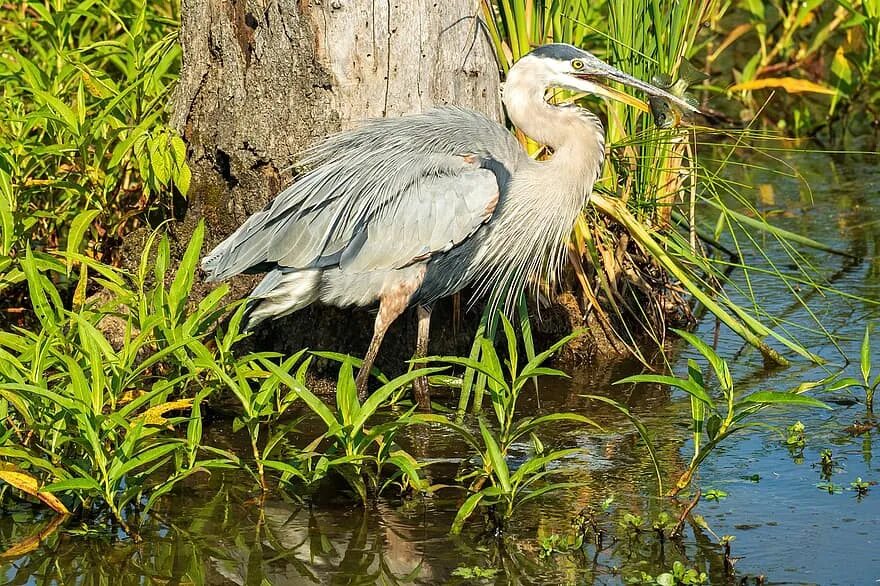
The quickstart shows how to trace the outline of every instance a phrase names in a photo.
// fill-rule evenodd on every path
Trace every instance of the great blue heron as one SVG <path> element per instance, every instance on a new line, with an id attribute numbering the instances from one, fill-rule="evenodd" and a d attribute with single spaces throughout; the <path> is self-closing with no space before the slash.
<path id="1" fill-rule="evenodd" d="M 548 88 L 560 88 L 634 103 L 632 97 L 600 83 L 605 80 L 622 83 L 690 110 L 695 108 L 680 98 L 626 74 L 585 51 L 564 43 L 539 46 L 509 69 L 502 96 L 510 121 L 529 137 L 552 148 L 553 155 L 544 161 L 533 160 L 505 127 L 477 112 L 447 106 L 420 114 L 367 121 L 357 129 L 336 134 L 309 148 L 297 163 L 307 171 L 206 256 L 201 263 L 209 280 L 225 279 L 239 273 L 269 272 L 251 294 L 247 328 L 296 311 L 316 301 L 337 306 L 379 306 L 369 349 L 357 377 L 358 393 L 364 397 L 370 371 L 388 326 L 410 306 L 417 306 L 418 320 L 417 356 L 426 355 L 431 309 L 433 302 L 471 285 L 478 292 L 517 297 L 529 278 L 561 267 L 568 237 L 600 174 L 605 154 L 603 126 L 594 113 L 573 105 L 552 105 L 545 99 Z M 422 407 L 430 405 L 426 380 L 414 383 L 415 396 Z"/>

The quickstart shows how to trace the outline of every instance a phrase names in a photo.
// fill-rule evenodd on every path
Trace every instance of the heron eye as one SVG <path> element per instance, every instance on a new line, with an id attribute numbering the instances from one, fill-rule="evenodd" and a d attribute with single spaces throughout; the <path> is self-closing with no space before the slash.
<path id="1" fill-rule="evenodd" d="M 572 69 L 576 70 L 580 70 L 584 68 L 584 63 L 581 59 L 576 59 L 571 62 Z"/>

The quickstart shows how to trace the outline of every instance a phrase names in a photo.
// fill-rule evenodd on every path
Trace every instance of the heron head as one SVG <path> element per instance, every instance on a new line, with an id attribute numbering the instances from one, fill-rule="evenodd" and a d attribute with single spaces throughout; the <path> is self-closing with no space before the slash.
<path id="1" fill-rule="evenodd" d="M 661 97 L 677 105 L 685 111 L 699 112 L 695 106 L 678 96 L 634 77 L 606 63 L 588 52 L 567 44 L 555 43 L 541 46 L 532 51 L 517 62 L 514 67 L 528 72 L 529 77 L 538 77 L 536 81 L 546 88 L 552 87 L 587 93 L 623 102 L 643 110 L 647 110 L 645 103 L 630 95 L 610 87 L 608 82 L 618 82 L 641 91 L 650 96 Z"/>

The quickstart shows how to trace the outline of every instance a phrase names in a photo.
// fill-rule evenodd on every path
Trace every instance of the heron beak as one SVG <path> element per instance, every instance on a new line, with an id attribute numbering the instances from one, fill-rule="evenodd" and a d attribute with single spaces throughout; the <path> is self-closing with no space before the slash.
<path id="1" fill-rule="evenodd" d="M 576 76 L 577 78 L 593 84 L 593 92 L 601 96 L 628 104 L 646 112 L 651 111 L 645 102 L 626 93 L 615 89 L 607 85 L 603 80 L 615 81 L 641 91 L 648 95 L 662 98 L 676 105 L 684 111 L 700 113 L 697 108 L 682 98 L 663 89 L 642 81 L 604 63 L 604 67 L 600 72 Z"/>

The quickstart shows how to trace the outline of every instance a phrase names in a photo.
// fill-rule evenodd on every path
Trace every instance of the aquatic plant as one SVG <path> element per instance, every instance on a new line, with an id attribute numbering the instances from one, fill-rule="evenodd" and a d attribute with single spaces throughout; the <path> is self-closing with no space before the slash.
<path id="1" fill-rule="evenodd" d="M 860 349 L 860 359 L 859 363 L 861 378 L 845 377 L 839 375 L 829 383 L 828 390 L 832 392 L 848 388 L 857 388 L 862 390 L 864 394 L 864 402 L 868 413 L 873 413 L 875 393 L 880 386 L 880 372 L 875 374 L 872 370 L 870 333 L 873 325 L 869 323 L 866 327 Z"/>
<path id="2" fill-rule="evenodd" d="M 737 392 L 727 363 L 709 346 L 693 334 L 679 330 L 675 331 L 705 358 L 717 382 L 720 402 L 716 401 L 713 391 L 705 381 L 702 368 L 696 360 L 689 359 L 687 376 L 682 378 L 667 375 L 643 374 L 627 377 L 614 384 L 645 383 L 668 385 L 686 392 L 690 398 L 693 453 L 689 466 L 681 475 L 670 492 L 673 497 L 689 486 L 701 462 L 724 440 L 734 434 L 755 426 L 750 421 L 758 413 L 771 406 L 812 407 L 830 409 L 823 402 L 803 394 L 805 388 L 799 388 L 792 391 L 755 391 L 744 396 Z M 642 425 L 638 430 L 647 444 L 651 437 L 644 437 L 647 431 Z M 656 458 L 652 453 L 652 458 L 657 466 Z M 589 396 L 595 399 L 604 400 L 600 397 Z"/>
<path id="3" fill-rule="evenodd" d="M 416 362 L 432 362 L 467 367 L 486 377 L 494 420 L 491 429 L 483 415 L 478 418 L 479 436 L 461 423 L 452 421 L 441 415 L 429 414 L 417 414 L 412 417 L 415 422 L 442 425 L 456 432 L 479 456 L 483 465 L 462 478 L 471 482 L 467 490 L 471 493 L 461 505 L 451 528 L 452 533 L 460 532 L 464 524 L 478 507 L 488 507 L 494 512 L 496 527 L 501 528 L 519 506 L 549 492 L 574 487 L 577 483 L 563 482 L 533 487 L 553 472 L 547 466 L 579 451 L 578 449 L 566 449 L 547 452 L 535 433 L 542 426 L 554 423 L 567 422 L 597 426 L 592 420 L 576 413 L 557 413 L 519 418 L 516 414 L 516 406 L 523 389 L 536 376 L 566 376 L 563 372 L 542 366 L 548 358 L 580 333 L 576 332 L 563 338 L 519 368 L 518 340 L 513 324 L 502 314 L 498 314 L 506 341 L 507 359 L 503 365 L 492 342 L 486 338 L 480 339 L 481 351 L 479 361 L 468 358 L 448 356 L 427 357 Z M 508 451 L 513 444 L 531 437 L 535 453 L 512 471 L 509 465 Z"/>
<path id="4" fill-rule="evenodd" d="M 255 477 L 264 493 L 269 489 L 265 473 L 266 467 L 283 471 L 285 480 L 292 476 L 305 479 L 300 471 L 283 460 L 272 459 L 273 453 L 281 448 L 287 437 L 301 420 L 286 421 L 284 417 L 286 412 L 297 399 L 299 395 L 297 391 L 305 387 L 305 363 L 294 376 L 290 372 L 298 363 L 306 351 L 302 350 L 276 364 L 272 361 L 280 356 L 274 353 L 249 353 L 239 358 L 233 356 L 228 346 L 219 350 L 217 358 L 205 356 L 195 361 L 195 366 L 211 374 L 217 382 L 237 399 L 242 411 L 233 421 L 233 433 L 245 428 L 248 434 L 255 469 Z M 230 320 L 228 333 L 237 331 L 244 312 L 239 311 Z M 245 465 L 246 470 L 254 472 L 249 466 Z M 238 463 L 238 458 L 230 459 Z"/>
<path id="5" fill-rule="evenodd" d="M 415 422 L 413 414 L 415 406 L 404 414 L 370 425 L 380 409 L 391 397 L 412 383 L 416 378 L 439 372 L 442 368 L 428 368 L 412 370 L 383 384 L 362 403 L 358 399 L 354 373 L 354 359 L 343 360 L 339 371 L 336 387 L 336 412 L 333 411 L 304 385 L 298 384 L 292 386 L 295 393 L 326 427 L 326 431 L 316 437 L 302 450 L 290 455 L 299 467 L 280 466 L 275 462 L 266 464 L 282 471 L 284 481 L 292 474 L 312 484 L 319 483 L 329 475 L 339 474 L 363 502 L 367 502 L 370 493 L 377 494 L 396 481 L 405 489 L 426 490 L 428 485 L 419 477 L 420 464 L 407 452 L 397 445 L 395 437 L 405 427 Z M 391 467 L 395 472 L 388 475 L 384 469 Z"/>
<path id="6" fill-rule="evenodd" d="M 670 571 L 664 572 L 656 576 L 641 572 L 637 575 L 627 578 L 627 583 L 632 584 L 647 584 L 661 586 L 677 586 L 707 584 L 709 579 L 707 574 L 696 569 L 689 568 L 679 561 L 675 561 Z"/>
<path id="7" fill-rule="evenodd" d="M 190 311 L 185 309 L 202 240 L 202 228 L 198 228 L 170 284 L 166 283 L 169 249 L 166 237 L 154 248 L 154 237 L 143 253 L 137 274 L 130 275 L 72 251 L 49 263 L 38 263 L 29 246 L 21 263 L 40 331 L 0 332 L 0 375 L 6 380 L 0 393 L 0 411 L 4 425 L 0 449 L 5 471 L 40 486 L 37 497 L 64 514 L 69 509 L 48 494 L 72 495 L 83 508 L 96 507 L 97 514 L 107 510 L 126 532 L 132 533 L 125 509 L 149 510 L 155 499 L 191 473 L 218 463 L 198 459 L 201 430 L 198 408 L 206 393 L 202 393 L 193 359 L 203 347 L 198 339 L 219 316 L 224 289 L 206 298 Z M 71 309 L 52 280 L 75 278 Z M 108 301 L 102 296 L 86 297 L 92 271 L 96 282 L 115 295 Z M 186 440 L 166 432 L 166 428 L 187 426 Z M 168 415 L 193 412 L 194 417 Z M 109 338 L 113 325 L 119 335 Z"/>

